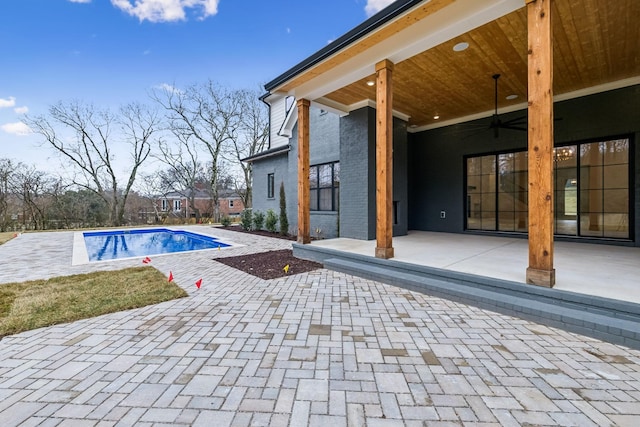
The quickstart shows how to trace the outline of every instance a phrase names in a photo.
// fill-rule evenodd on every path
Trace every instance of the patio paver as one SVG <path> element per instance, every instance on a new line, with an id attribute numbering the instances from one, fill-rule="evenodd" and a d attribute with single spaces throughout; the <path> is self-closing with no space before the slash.
<path id="1" fill-rule="evenodd" d="M 176 283 L 190 292 L 187 298 L 9 336 L 0 340 L 0 425 L 106 425 L 272 425 L 276 426 L 335 425 L 582 425 L 640 425 L 640 352 L 488 311 L 323 269 L 266 281 L 212 261 L 216 257 L 237 255 L 290 247 L 290 242 L 202 227 L 197 229 L 244 245 L 228 249 L 152 257 L 152 265 L 167 275 L 172 270 Z M 141 259 L 71 266 L 71 233 L 25 234 L 0 247 L 0 283 L 138 265 Z M 193 282 L 202 277 L 203 286 L 198 291 Z"/>

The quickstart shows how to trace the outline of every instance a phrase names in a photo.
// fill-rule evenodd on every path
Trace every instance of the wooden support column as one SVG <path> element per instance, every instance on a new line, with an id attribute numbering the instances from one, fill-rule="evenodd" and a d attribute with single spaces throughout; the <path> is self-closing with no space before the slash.
<path id="1" fill-rule="evenodd" d="M 526 272 L 526 283 L 552 288 L 555 283 L 555 270 L 553 265 L 554 249 L 554 198 L 553 175 L 553 63 L 551 12 L 551 0 L 526 0 L 528 17 L 528 143 L 529 219 L 528 230 L 529 252 L 529 265 Z"/>
<path id="2" fill-rule="evenodd" d="M 297 243 L 306 244 L 310 242 L 310 194 L 309 171 L 310 166 L 309 147 L 309 137 L 310 133 L 309 120 L 309 111 L 310 101 L 305 99 L 300 99 L 297 101 L 298 115 L 298 155 L 297 159 L 298 167 L 298 221 Z"/>
<path id="3" fill-rule="evenodd" d="M 377 244 L 374 255 L 378 258 L 388 259 L 394 257 L 394 250 L 392 243 L 393 227 L 392 223 L 393 179 L 393 140 L 392 91 L 392 75 L 394 64 L 388 60 L 384 60 L 376 64 L 376 83 L 377 87 L 376 100 L 376 218 L 376 234 Z"/>

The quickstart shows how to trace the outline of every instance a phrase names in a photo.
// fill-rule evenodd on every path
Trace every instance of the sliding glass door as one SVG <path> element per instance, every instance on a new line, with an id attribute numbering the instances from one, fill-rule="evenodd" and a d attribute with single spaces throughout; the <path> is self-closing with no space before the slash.
<path id="1" fill-rule="evenodd" d="M 630 237 L 629 217 L 630 213 L 630 140 L 626 138 L 604 141 L 579 143 L 554 148 L 554 199 L 555 233 L 559 235 L 626 239 Z M 466 229 L 471 230 L 518 232 L 527 232 L 528 200 L 527 151 L 519 151 L 466 158 Z"/>

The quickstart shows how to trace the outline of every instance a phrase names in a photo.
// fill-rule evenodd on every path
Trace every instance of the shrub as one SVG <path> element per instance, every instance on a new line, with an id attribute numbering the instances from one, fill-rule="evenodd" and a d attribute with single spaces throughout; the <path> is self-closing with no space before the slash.
<path id="1" fill-rule="evenodd" d="M 265 225 L 266 229 L 270 232 L 275 233 L 278 219 L 275 213 L 271 208 L 267 212 L 266 216 Z"/>
<path id="2" fill-rule="evenodd" d="M 252 229 L 253 219 L 252 210 L 249 208 L 242 211 L 240 220 L 241 226 L 244 230 L 249 231 Z"/>
<path id="3" fill-rule="evenodd" d="M 280 189 L 280 234 L 285 235 L 289 235 L 289 226 L 286 209 L 286 200 L 284 184 L 285 183 L 281 182 Z"/>
<path id="4" fill-rule="evenodd" d="M 253 221 L 254 229 L 257 230 L 262 230 L 264 224 L 264 220 L 265 218 L 264 213 L 263 213 L 259 211 L 255 211 L 253 214 Z"/>
<path id="5" fill-rule="evenodd" d="M 230 226 L 232 221 L 230 217 L 226 216 L 224 216 L 221 220 L 221 224 L 226 227 Z"/>

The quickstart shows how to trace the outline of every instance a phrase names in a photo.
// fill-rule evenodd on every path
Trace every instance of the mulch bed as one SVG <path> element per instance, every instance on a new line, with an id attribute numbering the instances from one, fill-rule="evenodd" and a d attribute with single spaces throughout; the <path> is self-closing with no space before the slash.
<path id="1" fill-rule="evenodd" d="M 241 226 L 235 225 L 227 226 L 220 227 L 221 229 L 231 231 L 243 233 L 250 234 L 258 235 L 267 237 L 278 238 L 286 240 L 290 240 L 294 241 L 297 239 L 296 236 L 287 235 L 283 235 L 279 233 L 274 233 L 264 230 L 244 230 Z"/>
<path id="2" fill-rule="evenodd" d="M 322 268 L 322 264 L 315 262 L 301 259 L 294 257 L 291 249 L 285 249 L 240 256 L 214 259 L 216 261 L 250 274 L 266 280 L 278 278 L 310 271 L 317 269 Z M 288 272 L 283 268 L 288 265 Z"/>

